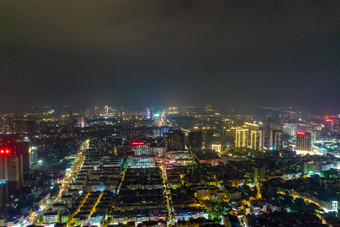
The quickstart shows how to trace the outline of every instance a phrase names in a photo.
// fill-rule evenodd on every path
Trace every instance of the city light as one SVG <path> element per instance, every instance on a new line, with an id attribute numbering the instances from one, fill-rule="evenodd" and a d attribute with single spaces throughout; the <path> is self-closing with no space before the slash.
<path id="1" fill-rule="evenodd" d="M 4 148 L 0 150 L 0 153 L 3 154 L 7 154 L 11 153 L 11 150 L 9 149 L 4 149 Z"/>
<path id="2" fill-rule="evenodd" d="M 296 132 L 297 135 L 305 135 L 307 133 L 303 132 Z"/>
<path id="3" fill-rule="evenodd" d="M 4 1 L 1 8 L 0 65 L 1 96 L 0 109 L 0 226 L 66 226 L 243 226 L 340 226 L 340 122 L 338 68 L 335 59 L 336 47 L 340 46 L 339 33 L 340 1 L 280 1 L 258 0 L 246 4 L 242 1 L 94 1 L 50 1 L 38 2 Z"/>

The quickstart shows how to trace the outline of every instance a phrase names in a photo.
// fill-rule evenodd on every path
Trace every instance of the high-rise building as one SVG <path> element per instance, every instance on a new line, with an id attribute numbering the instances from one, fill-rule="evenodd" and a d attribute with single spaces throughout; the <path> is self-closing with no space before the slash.
<path id="1" fill-rule="evenodd" d="M 37 128 L 36 121 L 28 120 L 29 121 L 24 121 L 24 132 L 30 134 L 35 134 L 37 132 Z"/>
<path id="2" fill-rule="evenodd" d="M 202 131 L 202 139 L 205 147 L 210 147 L 212 145 L 213 141 L 213 130 L 210 128 L 203 128 Z"/>
<path id="3" fill-rule="evenodd" d="M 236 129 L 235 140 L 235 147 L 239 148 L 244 147 L 248 147 L 248 145 L 249 129 L 245 129 L 241 128 L 240 129 Z"/>
<path id="4" fill-rule="evenodd" d="M 109 107 L 106 105 L 104 108 L 104 115 L 107 116 L 108 116 L 109 112 Z"/>
<path id="5" fill-rule="evenodd" d="M 310 162 L 304 162 L 302 166 L 302 174 L 305 175 L 310 174 L 308 173 L 314 174 L 312 173 L 320 172 L 320 165 L 317 163 L 313 161 L 308 161 Z"/>
<path id="6" fill-rule="evenodd" d="M 151 117 L 151 113 L 150 109 L 146 109 L 146 119 L 150 119 Z"/>
<path id="7" fill-rule="evenodd" d="M 283 126 L 283 133 L 284 135 L 295 136 L 296 130 L 297 132 L 297 127 L 298 127 L 297 123 L 284 123 Z"/>
<path id="8" fill-rule="evenodd" d="M 36 147 L 30 147 L 29 150 L 29 164 L 30 166 L 29 165 L 30 169 L 32 165 L 33 165 L 38 162 L 38 152 Z"/>
<path id="9" fill-rule="evenodd" d="M 283 129 L 282 119 L 280 117 L 276 116 L 277 117 L 271 116 L 273 117 L 266 117 L 265 126 L 265 134 L 264 132 L 265 140 L 265 145 L 271 147 L 270 143 L 271 136 L 270 138 L 271 132 L 272 131 L 282 131 Z"/>
<path id="10" fill-rule="evenodd" d="M 255 167 L 254 170 L 254 181 L 257 182 L 263 181 L 265 178 L 265 166 L 261 166 L 263 167 Z"/>
<path id="11" fill-rule="evenodd" d="M 303 132 L 297 132 L 296 135 L 296 143 L 295 150 L 300 151 L 311 151 L 311 133 Z"/>
<path id="12" fill-rule="evenodd" d="M 81 115 L 78 115 L 77 121 L 77 125 L 83 128 L 83 126 L 84 128 L 86 124 L 86 120 L 85 116 L 80 114 Z"/>
<path id="13" fill-rule="evenodd" d="M 189 133 L 189 147 L 192 149 L 201 149 L 202 147 L 202 132 L 200 131 L 193 131 Z"/>
<path id="14" fill-rule="evenodd" d="M 168 132 L 163 134 L 165 139 L 166 144 L 169 150 L 184 150 L 185 148 L 185 135 L 182 131 L 178 130 L 171 130 Z"/>
<path id="15" fill-rule="evenodd" d="M 30 143 L 28 142 L 20 141 L 17 141 L 10 143 L 13 144 L 13 149 L 18 155 L 22 155 L 23 161 L 23 171 L 24 173 L 29 171 L 30 169 L 30 154 L 31 156 L 30 149 Z"/>
<path id="16" fill-rule="evenodd" d="M 259 125 L 257 124 L 246 122 L 245 121 L 243 128 L 247 128 L 251 131 L 258 131 L 259 129 Z"/>
<path id="17" fill-rule="evenodd" d="M 262 150 L 264 149 L 265 139 L 264 131 L 260 130 L 259 132 L 258 130 L 259 138 L 259 149 Z"/>
<path id="18" fill-rule="evenodd" d="M 19 154 L 10 148 L 6 147 L 0 147 L 0 179 L 8 179 L 9 186 L 8 187 L 10 191 L 14 190 L 18 190 L 22 187 L 24 182 L 23 175 L 24 171 L 23 170 L 23 159 L 22 155 Z"/>
<path id="19" fill-rule="evenodd" d="M 21 141 L 19 136 L 11 135 L 1 135 L 0 138 L 0 179 L 8 179 L 8 190 L 18 190 L 23 186 L 24 182 L 24 173 L 30 169 L 30 162 L 29 143 Z"/>
<path id="20" fill-rule="evenodd" d="M 251 133 L 250 144 L 250 148 L 254 150 L 258 150 L 259 148 L 259 141 L 260 143 L 259 136 L 259 132 L 256 130 L 252 130 Z"/>
<path id="21" fill-rule="evenodd" d="M 0 208 L 4 208 L 5 207 L 5 203 L 8 202 L 8 179 L 0 179 Z"/>
<path id="22" fill-rule="evenodd" d="M 235 130 L 233 129 L 222 129 L 220 132 L 220 142 L 222 146 L 223 147 L 233 144 L 235 141 Z"/>
<path id="23" fill-rule="evenodd" d="M 277 130 L 273 130 L 271 131 L 270 132 L 269 149 L 272 150 L 282 150 L 283 146 L 282 141 L 282 131 Z"/>

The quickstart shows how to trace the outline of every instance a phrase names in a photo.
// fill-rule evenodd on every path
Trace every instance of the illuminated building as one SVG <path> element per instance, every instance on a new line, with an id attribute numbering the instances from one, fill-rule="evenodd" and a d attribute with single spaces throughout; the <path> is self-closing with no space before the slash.
<path id="1" fill-rule="evenodd" d="M 32 165 L 36 163 L 37 163 L 38 159 L 38 154 L 37 147 L 33 147 L 35 146 L 29 148 L 29 161 L 30 169 Z"/>
<path id="2" fill-rule="evenodd" d="M 296 143 L 295 150 L 300 151 L 311 151 L 311 133 L 303 132 L 297 132 L 296 135 Z"/>
<path id="3" fill-rule="evenodd" d="M 53 224 L 58 223 L 59 218 L 60 220 L 59 215 L 59 213 L 57 212 L 47 212 L 49 213 L 45 213 L 43 217 L 43 222 L 46 224 Z"/>
<path id="4" fill-rule="evenodd" d="M 338 213 L 338 203 L 340 202 L 336 201 L 332 201 L 332 211 L 333 211 L 337 213 Z"/>
<path id="5" fill-rule="evenodd" d="M 149 119 L 150 119 L 151 115 L 151 113 L 150 109 L 147 109 L 146 112 L 146 118 Z"/>
<path id="6" fill-rule="evenodd" d="M 302 171 L 303 175 L 313 174 L 316 173 L 320 172 L 320 165 L 319 165 L 313 161 L 309 161 L 311 162 L 304 162 L 302 167 Z"/>
<path id="7" fill-rule="evenodd" d="M 86 120 L 84 115 L 78 115 L 77 124 L 79 126 L 83 128 L 83 126 L 84 128 L 86 124 Z"/>
<path id="8" fill-rule="evenodd" d="M 169 107 L 168 110 L 169 108 L 168 113 L 169 114 L 178 114 L 178 108 L 176 107 Z"/>
<path id="9" fill-rule="evenodd" d="M 150 155 L 150 151 L 151 151 L 150 145 L 149 143 L 139 142 L 132 142 L 132 150 L 135 156 L 136 155 Z"/>
<path id="10" fill-rule="evenodd" d="M 260 150 L 264 149 L 265 138 L 264 131 L 260 130 L 262 131 L 258 131 L 259 137 L 259 148 Z"/>
<path id="11" fill-rule="evenodd" d="M 242 129 L 236 129 L 235 140 L 235 147 L 239 148 L 244 147 L 248 147 L 248 137 L 249 131 L 248 129 L 244 129 L 240 128 Z"/>
<path id="12" fill-rule="evenodd" d="M 270 131 L 270 135 L 269 148 L 271 150 L 281 150 L 283 148 L 282 141 L 282 131 L 275 130 L 271 130 L 273 131 Z"/>
<path id="13" fill-rule="evenodd" d="M 30 167 L 30 146 L 28 142 L 21 141 L 19 136 L 15 135 L 1 135 L 0 138 L 0 179 L 8 179 L 8 186 L 9 190 L 18 190 L 23 186 L 24 182 L 24 173 L 29 171 Z"/>
<path id="14" fill-rule="evenodd" d="M 250 148 L 254 150 L 260 149 L 259 148 L 259 143 L 260 141 L 258 137 L 259 137 L 259 135 L 258 131 L 254 130 L 251 131 L 250 144 Z"/>
<path id="15" fill-rule="evenodd" d="M 329 127 L 332 132 L 334 129 L 334 120 L 330 118 L 328 118 L 324 121 L 326 122 L 326 126 L 330 126 Z"/>
<path id="16" fill-rule="evenodd" d="M 137 168 L 154 167 L 155 165 L 155 156 L 139 155 L 135 156 L 129 156 L 128 160 L 128 164 L 129 168 Z"/>
<path id="17" fill-rule="evenodd" d="M 160 158 L 166 157 L 166 150 L 167 150 L 165 146 L 158 146 L 156 147 L 151 147 L 150 150 L 150 154 Z"/>
<path id="18" fill-rule="evenodd" d="M 261 149 L 263 149 L 264 143 L 263 132 L 261 131 L 259 131 L 259 125 L 254 123 L 245 122 L 243 126 L 242 125 L 242 129 L 247 130 L 249 131 L 247 132 L 243 132 L 243 134 L 240 132 L 239 131 L 240 134 L 238 139 L 240 139 L 241 133 L 243 138 L 243 136 L 246 136 L 249 138 L 247 140 L 242 138 L 241 141 L 243 140 L 244 144 L 239 144 L 236 146 L 243 147 L 248 147 L 248 146 L 252 149 L 256 150 Z"/>
<path id="19" fill-rule="evenodd" d="M 221 144 L 212 144 L 212 150 L 216 151 L 217 152 L 221 152 Z"/>
<path id="20" fill-rule="evenodd" d="M 10 148 L 1 146 L 0 149 L 0 179 L 8 179 L 8 183 L 9 185 L 8 187 L 10 191 L 13 190 L 18 190 L 22 187 L 24 182 L 23 175 L 24 171 L 23 170 L 23 156 Z"/>
<path id="21" fill-rule="evenodd" d="M 295 123 L 284 123 L 283 126 L 283 133 L 284 135 L 295 136 L 295 133 L 296 135 L 298 125 Z"/>
<path id="22" fill-rule="evenodd" d="M 158 112 L 154 114 L 154 122 L 156 126 L 161 127 L 163 124 L 163 116 L 161 112 Z"/>
<path id="23" fill-rule="evenodd" d="M 108 116 L 109 112 L 109 107 L 106 105 L 104 108 L 104 115 L 107 116 Z"/>
<path id="24" fill-rule="evenodd" d="M 193 162 L 192 156 L 190 152 L 188 151 L 170 151 L 169 153 L 170 159 L 169 163 L 178 166 L 186 166 L 192 164 Z"/>
<path id="25" fill-rule="evenodd" d="M 159 112 L 158 112 L 154 114 L 154 118 L 158 118 L 161 117 L 161 113 Z"/>
<path id="26" fill-rule="evenodd" d="M 245 121 L 243 128 L 249 128 L 250 131 L 258 131 L 259 129 L 259 125 L 257 124 L 246 122 Z"/>

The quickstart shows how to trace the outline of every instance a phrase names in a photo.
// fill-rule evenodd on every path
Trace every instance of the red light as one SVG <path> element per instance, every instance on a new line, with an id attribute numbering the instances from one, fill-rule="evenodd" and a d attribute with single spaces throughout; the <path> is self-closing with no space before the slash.
<path id="1" fill-rule="evenodd" d="M 0 152 L 2 154 L 7 154 L 11 153 L 11 150 L 9 149 L 1 149 Z"/>
<path id="2" fill-rule="evenodd" d="M 307 133 L 303 132 L 298 132 L 295 134 L 300 135 L 305 135 Z"/>
<path id="3" fill-rule="evenodd" d="M 132 142 L 132 145 L 136 146 L 137 145 L 144 145 L 144 142 Z"/>
<path id="4" fill-rule="evenodd" d="M 329 122 L 333 122 L 335 120 L 331 119 L 327 119 L 324 121 Z"/>

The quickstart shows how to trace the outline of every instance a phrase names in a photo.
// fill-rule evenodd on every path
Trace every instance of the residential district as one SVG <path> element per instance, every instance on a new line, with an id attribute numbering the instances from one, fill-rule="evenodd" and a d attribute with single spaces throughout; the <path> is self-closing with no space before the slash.
<path id="1" fill-rule="evenodd" d="M 318 115 L 296 111 L 290 107 L 261 107 L 231 108 L 222 111 L 212 106 L 195 106 L 137 109 L 122 107 L 91 107 L 75 114 L 68 105 L 57 111 L 48 106 L 40 108 L 33 108 L 24 114 L 2 113 L 0 123 L 0 226 L 206 226 L 340 226 L 339 209 L 340 194 L 339 115 Z"/>

